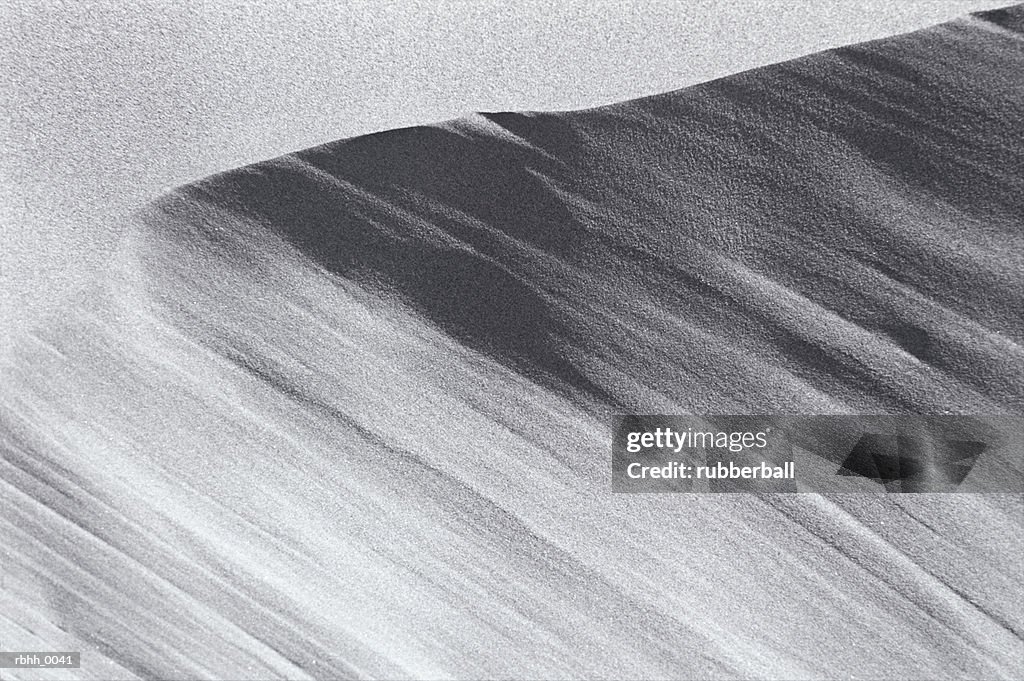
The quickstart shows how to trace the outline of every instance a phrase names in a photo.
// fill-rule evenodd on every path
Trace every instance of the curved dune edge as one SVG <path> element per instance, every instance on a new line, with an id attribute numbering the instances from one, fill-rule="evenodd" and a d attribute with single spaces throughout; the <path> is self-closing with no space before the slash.
<path id="1" fill-rule="evenodd" d="M 0 636 L 11 650 L 83 650 L 82 677 L 655 678 L 1011 678 L 1024 662 L 1023 507 L 1019 496 L 627 496 L 609 494 L 607 416 L 614 411 L 677 413 L 1019 413 L 1024 402 L 1024 139 L 1024 9 L 1015 7 L 880 41 L 830 51 L 654 97 L 580 112 L 491 114 L 346 140 L 230 171 L 178 189 L 144 210 L 107 291 L 23 340 L 0 397 L 0 536 L 6 553 Z"/>

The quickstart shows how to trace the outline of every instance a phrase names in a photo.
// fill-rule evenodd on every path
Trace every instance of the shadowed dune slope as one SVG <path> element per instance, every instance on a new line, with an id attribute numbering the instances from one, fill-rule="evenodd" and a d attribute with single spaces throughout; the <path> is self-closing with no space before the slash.
<path id="1" fill-rule="evenodd" d="M 659 394 L 686 409 L 721 409 L 729 396 L 736 408 L 802 408 L 809 393 L 822 392 L 820 406 L 921 410 L 1020 408 L 1024 380 L 1024 291 L 1020 274 L 1024 269 L 1024 144 L 1024 52 L 1013 19 L 1019 12 L 947 25 L 889 40 L 843 48 L 652 98 L 568 114 L 483 114 L 439 125 L 384 132 L 303 151 L 193 184 L 159 202 L 155 229 L 189 245 L 270 232 L 332 275 L 394 293 L 447 335 L 548 386 L 632 408 Z M 754 389 L 721 391 L 714 368 L 723 363 L 757 367 Z M 196 220 L 196 207 L 236 218 L 231 236 L 221 220 Z"/>
<path id="2" fill-rule="evenodd" d="M 22 339 L 0 398 L 0 535 L 6 560 L 0 633 L 7 649 L 84 650 L 81 677 L 340 678 L 1012 678 L 1024 664 L 1024 506 L 1018 495 L 611 495 L 608 418 L 612 413 L 1021 413 L 1024 394 L 1024 5 L 888 39 L 829 51 L 649 98 L 578 112 L 489 114 L 344 140 L 214 176 L 171 192 L 143 211 L 107 288 Z"/>

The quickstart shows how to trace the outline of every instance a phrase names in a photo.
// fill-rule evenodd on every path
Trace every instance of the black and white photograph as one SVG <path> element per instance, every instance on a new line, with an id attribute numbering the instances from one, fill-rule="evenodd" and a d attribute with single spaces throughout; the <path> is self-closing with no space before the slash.
<path id="1" fill-rule="evenodd" d="M 1024 679 L 1024 5 L 1001 0 L 0 0 L 0 680 L 589 680 L 940 681 Z"/>

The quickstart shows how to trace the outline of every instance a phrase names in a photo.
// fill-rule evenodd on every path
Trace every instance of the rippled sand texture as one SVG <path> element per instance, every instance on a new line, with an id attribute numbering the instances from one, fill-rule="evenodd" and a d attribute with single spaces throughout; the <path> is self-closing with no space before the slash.
<path id="1" fill-rule="evenodd" d="M 24 339 L 0 389 L 1 640 L 5 649 L 84 650 L 80 678 L 246 678 L 1018 678 L 1024 662 L 1024 505 L 1017 495 L 611 495 L 608 416 L 613 413 L 1020 413 L 1024 404 L 1024 18 L 1023 5 L 884 40 L 835 50 L 658 96 L 580 112 L 490 114 L 345 140 L 211 177 L 173 192 L 143 211 L 108 285 Z M 68 678 L 69 672 L 4 672 L 4 677 Z"/>

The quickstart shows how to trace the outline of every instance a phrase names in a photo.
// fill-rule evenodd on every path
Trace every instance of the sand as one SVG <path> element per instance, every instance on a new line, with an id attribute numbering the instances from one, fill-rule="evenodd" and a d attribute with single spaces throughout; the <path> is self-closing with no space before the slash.
<path id="1" fill-rule="evenodd" d="M 106 283 L 20 340 L 0 394 L 0 538 L 4 559 L 0 638 L 6 649 L 84 651 L 76 678 L 1016 678 L 1024 664 L 1024 506 L 1020 495 L 621 495 L 609 490 L 609 418 L 616 413 L 899 413 L 1019 414 L 1024 403 L 1024 5 L 873 42 L 832 50 L 650 98 L 566 113 L 493 113 L 340 141 L 231 171 L 179 188 L 139 212 Z M 24 672 L 25 678 L 70 678 L 67 672 Z"/>

